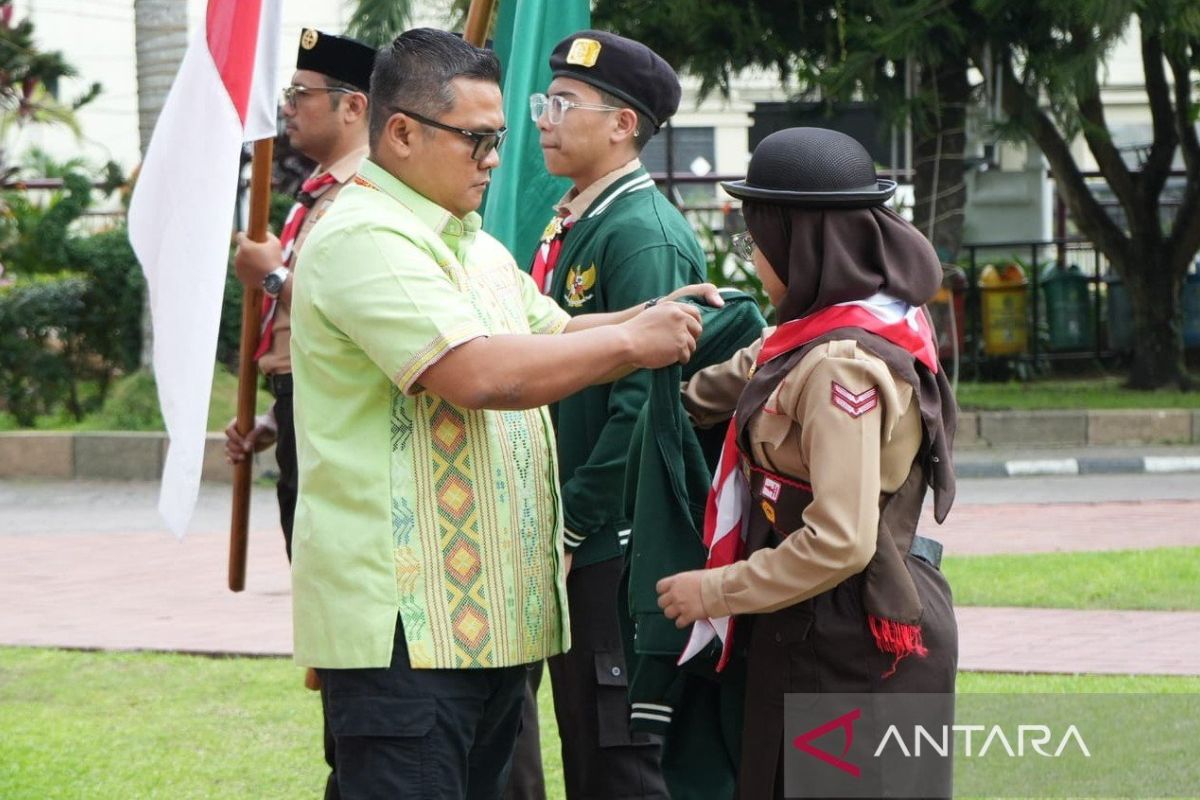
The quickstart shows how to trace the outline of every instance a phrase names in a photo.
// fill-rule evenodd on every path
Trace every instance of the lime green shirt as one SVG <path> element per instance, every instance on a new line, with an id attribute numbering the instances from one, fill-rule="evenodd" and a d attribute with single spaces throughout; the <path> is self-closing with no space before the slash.
<path id="1" fill-rule="evenodd" d="M 459 344 L 490 334 L 555 334 L 570 320 L 517 266 L 502 245 L 481 231 L 477 213 L 457 219 L 369 160 L 311 232 L 297 264 L 292 306 L 292 350 L 300 490 L 293 539 L 294 654 L 301 665 L 331 668 L 387 667 L 399 611 L 413 668 L 487 668 L 529 663 L 567 650 L 569 642 L 562 550 L 562 518 L 552 426 L 545 408 L 517 411 L 468 411 L 424 390 L 418 382 L 423 371 Z"/>

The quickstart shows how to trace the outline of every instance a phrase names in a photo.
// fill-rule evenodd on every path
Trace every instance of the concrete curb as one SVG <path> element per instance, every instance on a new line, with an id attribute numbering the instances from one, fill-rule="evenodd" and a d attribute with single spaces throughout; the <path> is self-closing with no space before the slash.
<path id="1" fill-rule="evenodd" d="M 0 433 L 0 479 L 31 478 L 159 481 L 166 456 L 167 438 L 164 433 L 144 432 L 52 432 L 23 431 Z M 233 468 L 225 461 L 223 433 L 209 433 L 206 438 L 202 466 L 202 481 L 232 482 Z M 276 469 L 273 446 L 256 455 L 253 474 L 256 479 Z"/>
<path id="2" fill-rule="evenodd" d="M 1191 447 L 1181 447 L 1186 453 L 1148 456 L 1128 449 L 1171 450 L 1160 445 L 1189 446 L 1200 444 L 1200 409 L 1166 409 L 1162 410 L 1123 410 L 989 411 L 960 413 L 956 447 L 958 475 L 964 478 L 1200 471 L 1200 455 Z M 168 444 L 164 433 L 104 432 L 20 432 L 0 433 L 0 478 L 159 480 Z M 224 434 L 209 433 L 205 446 L 202 480 L 229 483 L 233 472 L 224 459 Z M 275 470 L 273 451 L 269 449 L 255 456 L 255 478 Z M 1126 449 L 1118 455 L 1078 454 L 1092 448 Z M 1029 450 L 1069 450 L 1042 458 L 1027 455 Z"/>
<path id="3" fill-rule="evenodd" d="M 1094 475 L 1099 474 L 1175 473 L 1200 472 L 1200 456 L 1183 455 L 1179 456 L 1145 456 L 1077 457 L 1038 459 L 974 460 L 956 462 L 955 472 L 958 479 L 987 478 Z"/>

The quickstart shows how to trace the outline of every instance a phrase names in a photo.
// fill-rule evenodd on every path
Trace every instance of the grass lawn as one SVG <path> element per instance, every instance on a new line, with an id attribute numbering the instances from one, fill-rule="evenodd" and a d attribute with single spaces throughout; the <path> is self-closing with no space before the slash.
<path id="1" fill-rule="evenodd" d="M 9 800 L 48 800 L 54 798 L 168 798 L 175 800 L 224 797 L 283 798 L 317 797 L 325 774 L 321 751 L 318 695 L 301 689 L 302 671 L 285 659 L 216 659 L 173 654 L 105 653 L 0 647 L 0 796 Z M 962 674 L 960 692 L 1095 692 L 1200 693 L 1200 678 L 1042 676 Z M 539 701 L 549 797 L 562 797 L 561 769 L 557 755 L 557 734 L 546 680 Z"/>
<path id="2" fill-rule="evenodd" d="M 1118 551 L 952 557 L 944 559 L 942 568 L 952 586 L 956 606 L 1009 606 L 1084 609 L 1104 609 L 1199 610 L 1200 603 L 1200 547 Z"/>
<path id="3" fill-rule="evenodd" d="M 959 382 L 956 395 L 961 408 L 966 411 L 989 410 L 1096 409 L 1200 409 L 1200 391 L 1179 392 L 1170 389 L 1148 392 L 1122 389 L 1123 377 L 1109 376 L 1091 378 L 1033 380 L 1025 382 Z"/>
<path id="4" fill-rule="evenodd" d="M 103 407 L 78 422 L 64 412 L 38 418 L 34 430 L 80 431 L 164 431 L 155 384 L 149 373 L 141 372 L 120 378 L 111 387 Z M 236 414 L 237 376 L 218 365 L 214 369 L 207 427 L 208 431 L 223 431 L 228 423 Z M 10 414 L 0 411 L 0 431 L 20 430 Z M 261 413 L 270 406 L 272 400 L 268 392 L 260 388 L 258 392 L 258 408 Z"/>

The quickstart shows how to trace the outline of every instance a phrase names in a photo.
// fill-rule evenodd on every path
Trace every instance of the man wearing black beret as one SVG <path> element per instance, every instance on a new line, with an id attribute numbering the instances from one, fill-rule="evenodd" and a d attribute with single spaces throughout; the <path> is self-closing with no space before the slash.
<path id="1" fill-rule="evenodd" d="M 705 257 L 688 222 L 657 189 L 638 158 L 643 146 L 678 109 L 682 90 L 676 73 L 661 57 L 641 43 L 606 32 L 589 30 L 576 33 L 556 45 L 550 57 L 553 79 L 545 94 L 531 96 L 531 114 L 538 127 L 546 165 L 550 174 L 571 178 L 573 186 L 557 205 L 530 268 L 535 282 L 572 315 L 615 310 L 653 301 L 679 287 L 705 280 Z M 573 647 L 568 653 L 548 659 L 561 740 L 567 798 L 665 798 L 669 795 L 661 774 L 659 745 L 644 734 L 631 734 L 626 669 L 617 614 L 617 591 L 629 529 L 622 502 L 626 463 L 633 426 L 649 391 L 649 372 L 640 371 L 610 384 L 594 386 L 559 402 L 551 410 L 557 436 L 568 557 L 572 559 L 568 588 Z"/>
<path id="2" fill-rule="evenodd" d="M 295 72 L 283 95 L 282 113 L 290 145 L 319 165 L 305 182 L 279 236 L 268 234 L 267 241 L 258 244 L 239 234 L 234 270 L 245 287 L 264 289 L 264 327 L 254 356 L 276 401 L 244 438 L 237 433 L 235 420 L 226 428 L 228 459 L 234 464 L 275 442 L 279 474 L 277 494 L 287 557 L 291 560 L 292 529 L 297 499 L 297 459 L 293 407 L 290 347 L 291 274 L 300 249 L 311 228 L 330 206 L 341 189 L 356 173 L 368 150 L 368 94 L 376 50 L 355 40 L 306 28 L 301 33 Z M 326 726 L 326 760 L 333 767 L 333 740 Z M 325 797 L 337 797 L 336 781 L 331 772 Z M 315 686 L 315 674 L 310 670 L 309 686 Z"/>

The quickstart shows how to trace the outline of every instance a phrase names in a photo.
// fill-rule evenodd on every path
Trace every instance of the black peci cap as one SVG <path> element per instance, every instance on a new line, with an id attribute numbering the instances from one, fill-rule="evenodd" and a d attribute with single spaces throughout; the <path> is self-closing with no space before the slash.
<path id="1" fill-rule="evenodd" d="M 603 31 L 585 30 L 574 34 L 559 42 L 551 53 L 549 61 L 553 76 L 573 78 L 620 98 L 652 121 L 657 129 L 677 111 L 681 97 L 681 87 L 677 74 L 667 62 L 642 43 Z"/>
<path id="2" fill-rule="evenodd" d="M 369 46 L 351 38 L 324 33 L 311 28 L 304 28 L 301 33 L 295 68 L 320 73 L 328 77 L 351 85 L 365 92 L 369 91 L 376 50 Z"/>

